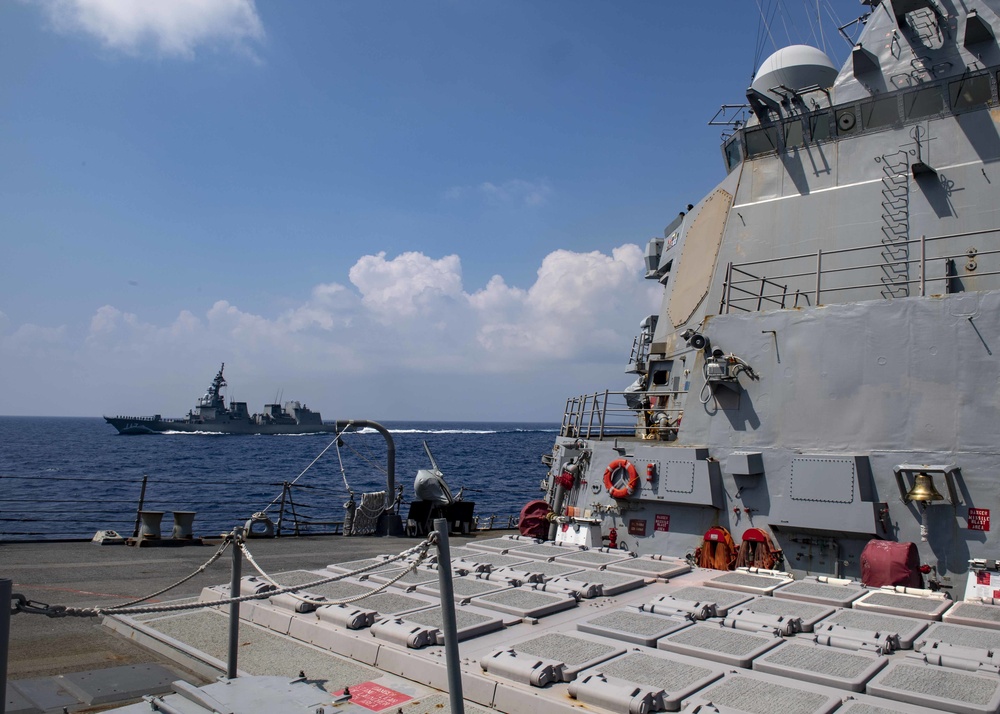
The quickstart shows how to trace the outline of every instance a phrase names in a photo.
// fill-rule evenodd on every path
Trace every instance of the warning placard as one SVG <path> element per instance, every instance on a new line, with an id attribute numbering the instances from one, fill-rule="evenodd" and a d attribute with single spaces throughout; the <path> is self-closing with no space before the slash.
<path id="1" fill-rule="evenodd" d="M 364 682 L 348 688 L 351 696 L 350 703 L 359 705 L 373 711 L 380 711 L 391 707 L 395 707 L 411 699 L 413 697 L 372 682 Z M 335 697 L 343 694 L 343 690 L 334 694 Z"/>
<path id="2" fill-rule="evenodd" d="M 635 536 L 646 536 L 646 527 L 647 521 L 642 519 L 630 519 L 628 526 L 628 534 Z"/>
<path id="3" fill-rule="evenodd" d="M 654 522 L 654 530 L 657 531 L 665 532 L 669 531 L 670 518 L 669 514 L 656 514 Z"/>
<path id="4" fill-rule="evenodd" d="M 968 508 L 968 530 L 986 531 L 990 531 L 990 510 L 983 508 Z"/>

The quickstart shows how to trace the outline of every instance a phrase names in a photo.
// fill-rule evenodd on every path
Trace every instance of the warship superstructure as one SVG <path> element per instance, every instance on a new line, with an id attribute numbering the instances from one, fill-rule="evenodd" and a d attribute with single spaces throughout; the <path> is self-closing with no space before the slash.
<path id="1" fill-rule="evenodd" d="M 543 487 L 552 512 L 534 519 L 548 542 L 526 533 L 447 544 L 445 520 L 435 522 L 436 537 L 394 556 L 342 548 L 325 570 L 246 555 L 259 574 L 241 578 L 236 553 L 231 583 L 204 588 L 196 600 L 102 609 L 106 625 L 214 681 L 201 689 L 175 681 L 173 691 L 117 710 L 122 714 L 153 712 L 468 712 L 638 714 L 664 710 L 706 714 L 904 714 L 1000 712 L 1000 574 L 991 511 L 998 507 L 1000 346 L 1000 218 L 994 185 L 1000 182 L 999 0 L 868 0 L 865 27 L 841 71 L 815 48 L 788 47 L 765 61 L 748 92 L 748 118 L 724 139 L 725 179 L 648 244 L 647 277 L 664 285 L 661 310 L 644 319 L 629 362 L 631 387 L 569 398 Z M 889 562 L 906 585 L 865 576 Z M 913 560 L 882 559 L 885 553 L 903 546 Z M 87 692 L 107 693 L 87 677 Z"/>
<path id="2" fill-rule="evenodd" d="M 744 121 L 731 124 L 721 149 L 727 175 L 713 191 L 678 216 L 646 249 L 646 277 L 664 286 L 660 312 L 643 320 L 628 366 L 636 381 L 626 389 L 591 393 L 568 400 L 545 489 L 558 521 L 551 531 L 587 532 L 589 541 L 649 553 L 694 554 L 731 535 L 733 551 L 768 540 L 766 563 L 799 574 L 859 577 L 863 547 L 873 539 L 916 543 L 925 586 L 964 587 L 970 559 L 997 558 L 1000 545 L 989 515 L 1000 506 L 1000 361 L 1000 107 L 998 97 L 1000 2 L 976 0 L 873 0 L 846 64 L 838 71 L 822 51 L 808 46 L 788 46 L 765 60 L 747 92 Z"/>
<path id="3" fill-rule="evenodd" d="M 297 401 L 289 401 L 283 405 L 276 403 L 265 405 L 261 413 L 250 414 L 246 402 L 230 401 L 228 407 L 221 389 L 227 385 L 224 376 L 225 362 L 221 367 L 203 396 L 199 398 L 196 405 L 184 418 L 178 419 L 163 418 L 159 415 L 151 416 L 104 416 L 105 420 L 124 435 L 175 432 L 205 432 L 231 434 L 289 434 L 332 433 L 336 431 L 336 425 L 323 423 L 320 413 L 314 411 Z"/>

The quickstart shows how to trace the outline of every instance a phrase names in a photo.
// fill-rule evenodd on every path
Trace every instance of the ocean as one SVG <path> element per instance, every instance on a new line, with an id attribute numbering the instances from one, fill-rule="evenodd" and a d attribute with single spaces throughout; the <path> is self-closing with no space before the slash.
<path id="1" fill-rule="evenodd" d="M 284 482 L 296 482 L 289 492 L 303 533 L 330 531 L 319 523 L 343 520 L 349 487 L 356 495 L 385 489 L 386 442 L 374 429 L 342 436 L 342 446 L 331 446 L 313 466 L 309 466 L 333 441 L 332 434 L 247 436 L 185 433 L 121 436 L 101 418 L 0 417 L 0 540 L 90 538 L 99 530 L 114 530 L 127 537 L 133 533 L 143 480 L 147 477 L 143 509 L 168 512 L 163 519 L 164 536 L 170 536 L 173 511 L 195 511 L 194 535 L 216 536 L 241 524 L 253 513 L 268 508 L 268 515 L 276 521 Z M 539 459 L 551 450 L 559 425 L 528 423 L 383 422 L 394 438 L 396 453 L 396 484 L 404 487 L 401 514 L 405 520 L 417 470 L 430 467 L 422 444 L 426 441 L 454 494 L 464 487 L 464 500 L 475 502 L 475 514 L 482 520 L 494 515 L 499 528 L 529 500 L 541 497 L 540 485 L 548 470 Z M 290 507 L 286 498 L 285 533 L 291 527 Z"/>

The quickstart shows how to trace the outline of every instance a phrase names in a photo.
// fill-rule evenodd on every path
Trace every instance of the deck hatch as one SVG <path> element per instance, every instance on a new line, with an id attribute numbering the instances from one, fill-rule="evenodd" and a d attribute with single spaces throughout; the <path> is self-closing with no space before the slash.
<path id="1" fill-rule="evenodd" d="M 859 584 L 848 582 L 822 582 L 815 578 L 807 578 L 780 587 L 773 592 L 774 598 L 795 600 L 839 607 L 849 607 L 853 601 L 865 594 L 868 590 Z"/>
<path id="2" fill-rule="evenodd" d="M 747 610 L 763 614 L 767 614 L 800 619 L 803 632 L 811 632 L 816 623 L 835 612 L 832 608 L 819 605 L 787 600 L 780 600 L 770 597 L 758 597 L 740 606 L 741 610 Z"/>
<path id="3" fill-rule="evenodd" d="M 859 692 L 864 691 L 865 685 L 887 662 L 886 658 L 864 653 L 842 651 L 816 645 L 788 641 L 755 660 L 753 664 L 754 670 L 828 686 Z"/>
<path id="4" fill-rule="evenodd" d="M 574 552 L 564 555 L 558 556 L 555 562 L 564 563 L 578 563 L 588 567 L 593 567 L 597 568 L 621 561 L 631 559 L 627 553 L 621 552 L 607 552 L 603 550 L 587 550 Z"/>
<path id="5" fill-rule="evenodd" d="M 942 614 L 952 605 L 953 601 L 940 597 L 924 597 L 884 591 L 872 591 L 853 602 L 852 607 L 856 609 L 930 620 L 939 620 Z"/>
<path id="6" fill-rule="evenodd" d="M 565 576 L 566 581 L 584 581 L 600 585 L 603 596 L 613 596 L 645 586 L 645 580 L 641 577 L 620 573 L 604 571 L 583 571 Z"/>
<path id="7" fill-rule="evenodd" d="M 719 627 L 717 623 L 699 623 L 660 639 L 658 643 L 659 649 L 745 668 L 749 668 L 754 659 L 780 643 L 781 639 L 771 635 L 749 633 Z"/>
<path id="8" fill-rule="evenodd" d="M 600 664 L 594 671 L 599 671 L 609 678 L 647 686 L 662 690 L 663 708 L 668 711 L 680 711 L 682 700 L 722 676 L 722 669 L 715 666 L 691 663 L 656 652 L 631 652 Z M 581 673 L 581 677 L 591 672 Z"/>
<path id="9" fill-rule="evenodd" d="M 610 641 L 592 638 L 585 634 L 575 635 L 556 633 L 550 633 L 513 644 L 511 648 L 515 652 L 562 663 L 562 681 L 571 682 L 579 672 L 597 665 L 611 658 L 625 653 L 626 649 Z"/>
<path id="10" fill-rule="evenodd" d="M 977 626 L 993 629 L 1000 629 L 1000 607 L 996 606 L 971 602 L 958 602 L 952 608 L 943 614 L 942 620 L 949 623 Z"/>
<path id="11" fill-rule="evenodd" d="M 643 646 L 655 647 L 658 639 L 691 625 L 690 621 L 677 618 L 671 618 L 629 609 L 623 609 L 610 612 L 577 624 L 577 630 Z"/>
<path id="12" fill-rule="evenodd" d="M 963 714 L 984 714 L 997 711 L 1000 706 L 1000 681 L 997 677 L 902 661 L 898 661 L 890 664 L 868 684 L 867 692 L 886 698 Z"/>
<path id="13" fill-rule="evenodd" d="M 752 598 L 746 594 L 699 586 L 687 586 L 671 592 L 664 597 L 714 604 L 716 615 L 722 617 L 726 615 L 732 607 L 748 602 Z"/>
<path id="14" fill-rule="evenodd" d="M 926 621 L 854 610 L 841 610 L 822 622 L 823 626 L 831 624 L 853 629 L 898 635 L 900 649 L 911 649 L 914 641 L 918 635 L 926 629 L 928 623 Z"/>
<path id="15" fill-rule="evenodd" d="M 576 607 L 577 603 L 576 599 L 565 595 L 540 592 L 518 588 L 514 588 L 495 593 L 479 596 L 472 599 L 472 604 L 515 615 L 519 617 L 543 617 L 556 612 Z"/>
<path id="16" fill-rule="evenodd" d="M 678 559 L 645 556 L 609 564 L 607 570 L 623 573 L 640 574 L 646 577 L 657 578 L 671 578 L 689 572 L 691 568 L 686 562 Z"/>
<path id="17" fill-rule="evenodd" d="M 698 701 L 710 702 L 717 707 L 724 707 L 741 712 L 747 712 L 775 714 L 824 714 L 833 710 L 840 705 L 840 698 L 823 691 L 812 691 L 806 688 L 790 686 L 749 674 L 734 673 L 726 676 L 722 681 L 709 687 L 695 697 Z"/>
<path id="18" fill-rule="evenodd" d="M 951 645 L 992 650 L 1000 650 L 1000 632 L 989 629 L 942 623 L 934 623 L 914 642 L 914 648 L 920 650 L 924 644 L 932 642 L 940 642 Z"/>
<path id="19" fill-rule="evenodd" d="M 579 546 L 560 546 L 549 543 L 547 544 L 534 544 L 519 548 L 508 555 L 513 556 L 522 556 L 529 558 L 541 560 L 545 560 L 581 550 L 583 549 Z"/>
<path id="20" fill-rule="evenodd" d="M 746 572 L 737 571 L 725 573 L 706 581 L 705 586 L 760 595 L 768 595 L 782 585 L 792 582 L 792 578 L 759 575 Z"/>

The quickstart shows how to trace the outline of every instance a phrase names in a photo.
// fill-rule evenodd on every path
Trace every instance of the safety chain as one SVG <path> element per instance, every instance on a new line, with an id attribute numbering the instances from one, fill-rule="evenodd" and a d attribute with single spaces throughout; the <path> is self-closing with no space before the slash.
<path id="1" fill-rule="evenodd" d="M 95 617 L 107 615 L 121 615 L 146 614 L 201 609 L 235 603 L 266 599 L 285 593 L 294 593 L 299 590 L 341 580 L 373 570 L 386 564 L 399 561 L 419 553 L 416 565 L 426 559 L 429 548 L 437 542 L 437 532 L 429 534 L 423 542 L 407 550 L 365 567 L 346 573 L 295 586 L 280 587 L 276 590 L 256 594 L 227 598 L 206 602 L 182 603 L 182 604 L 133 607 L 127 604 L 107 607 L 83 608 L 47 604 L 30 600 L 20 594 L 13 594 L 11 600 L 11 614 L 25 613 L 34 614 L 43 614 L 49 617 Z M 212 558 L 217 559 L 222 553 L 221 549 Z M 155 594 L 136 601 L 140 602 L 155 596 Z M 395 580 L 399 580 L 408 570 L 403 573 Z M 328 601 L 321 604 L 333 604 Z"/>
<path id="2" fill-rule="evenodd" d="M 289 591 L 296 600 L 309 604 L 318 606 L 329 605 L 344 605 L 356 602 L 383 592 L 418 567 L 428 556 L 428 551 L 431 544 L 430 539 L 416 547 L 420 550 L 416 559 L 409 564 L 402 572 L 385 583 L 370 591 L 357 596 L 340 600 L 332 600 L 326 599 L 318 600 Z M 267 582 L 281 590 L 283 587 L 263 570 L 243 543 L 239 547 L 250 563 Z M 314 587 L 318 584 L 323 584 L 328 581 L 318 581 L 306 585 L 294 586 L 298 589 L 304 588 L 308 585 Z M 383 561 L 371 566 L 366 566 L 365 571 L 379 567 L 390 561 Z M 278 591 L 269 591 L 269 596 L 273 595 Z M 350 575 L 353 575 L 364 571 L 356 571 Z"/>

